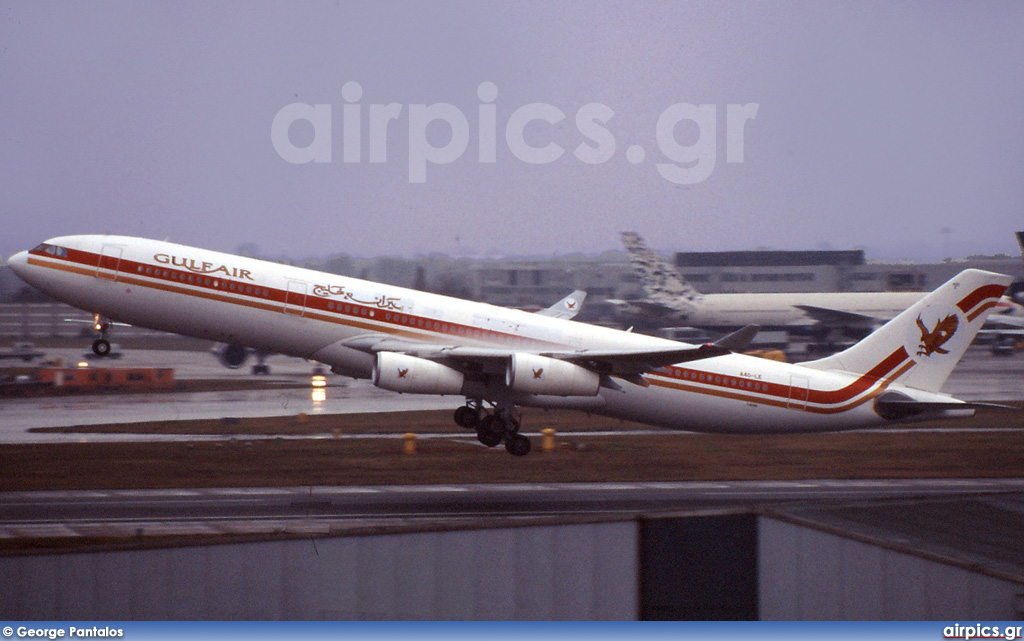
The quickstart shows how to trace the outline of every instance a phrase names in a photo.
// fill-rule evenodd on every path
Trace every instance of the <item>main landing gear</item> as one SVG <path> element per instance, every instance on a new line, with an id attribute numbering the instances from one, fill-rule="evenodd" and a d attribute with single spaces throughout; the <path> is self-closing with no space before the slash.
<path id="1" fill-rule="evenodd" d="M 487 447 L 495 447 L 504 442 L 506 451 L 515 456 L 525 456 L 531 451 L 531 443 L 529 439 L 519 433 L 520 422 L 513 414 L 513 407 L 497 407 L 489 413 L 483 409 L 481 401 L 471 401 L 470 403 L 455 410 L 454 417 L 456 424 L 467 429 L 476 429 L 478 440 Z"/>

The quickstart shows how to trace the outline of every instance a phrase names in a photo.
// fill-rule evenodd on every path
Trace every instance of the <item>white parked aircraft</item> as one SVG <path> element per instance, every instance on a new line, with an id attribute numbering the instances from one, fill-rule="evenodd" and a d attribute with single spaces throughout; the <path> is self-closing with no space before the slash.
<path id="1" fill-rule="evenodd" d="M 705 328 L 735 328 L 750 324 L 785 329 L 815 326 L 825 329 L 852 331 L 862 335 L 902 312 L 926 295 L 922 292 L 747 293 L 702 294 L 692 287 L 669 262 L 647 247 L 636 232 L 623 232 L 620 236 L 644 291 L 644 299 L 632 301 L 613 301 L 624 315 L 645 318 L 659 326 L 682 325 Z M 1019 306 L 1006 299 L 999 303 L 1000 311 Z"/>
<path id="2" fill-rule="evenodd" d="M 331 366 L 334 372 L 372 380 L 377 387 L 398 392 L 465 396 L 467 403 L 455 411 L 456 423 L 476 430 L 480 441 L 491 447 L 503 443 L 510 454 L 525 455 L 531 443 L 520 431 L 517 406 L 570 408 L 676 429 L 731 432 L 821 431 L 859 428 L 907 418 L 971 415 L 973 407 L 938 391 L 1011 280 L 1008 276 L 972 269 L 960 274 L 854 346 L 829 358 L 796 365 L 731 353 L 747 344 L 755 328 L 747 328 L 718 342 L 698 346 L 509 309 L 164 242 L 119 236 L 82 235 L 55 238 L 10 258 L 11 268 L 24 280 L 57 299 L 120 322 L 317 360 Z"/>

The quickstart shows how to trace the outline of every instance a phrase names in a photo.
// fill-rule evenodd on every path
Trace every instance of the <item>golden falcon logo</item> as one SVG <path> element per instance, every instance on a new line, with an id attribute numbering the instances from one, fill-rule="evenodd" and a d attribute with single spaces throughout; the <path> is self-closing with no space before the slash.
<path id="1" fill-rule="evenodd" d="M 541 378 L 543 374 L 543 368 L 537 368 L 532 370 L 534 379 L 541 379 Z"/>
<path id="2" fill-rule="evenodd" d="M 409 369 L 407 368 L 402 369 L 402 368 L 397 369 L 398 374 L 398 378 L 405 378 L 408 373 Z"/>
<path id="3" fill-rule="evenodd" d="M 929 330 L 919 315 L 916 322 L 921 334 L 919 348 L 917 352 L 917 356 L 929 356 L 934 353 L 947 354 L 948 350 L 942 349 L 942 345 L 946 343 L 955 333 L 958 327 L 958 320 L 956 314 L 950 314 L 936 322 L 934 329 Z"/>

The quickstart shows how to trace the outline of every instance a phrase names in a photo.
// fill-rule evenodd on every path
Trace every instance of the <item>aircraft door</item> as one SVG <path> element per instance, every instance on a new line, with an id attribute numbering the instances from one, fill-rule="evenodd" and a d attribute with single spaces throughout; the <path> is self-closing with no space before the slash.
<path id="1" fill-rule="evenodd" d="M 795 409 L 805 409 L 809 395 L 809 386 L 810 380 L 807 376 L 794 375 L 790 375 L 789 398 L 787 407 Z"/>
<path id="2" fill-rule="evenodd" d="M 119 245 L 103 245 L 96 272 L 96 277 L 99 278 L 116 282 L 118 278 L 121 256 L 122 258 L 123 247 Z"/>
<path id="3" fill-rule="evenodd" d="M 307 283 L 300 281 L 289 280 L 286 295 L 284 313 L 299 316 L 304 316 L 305 308 L 307 289 Z"/>

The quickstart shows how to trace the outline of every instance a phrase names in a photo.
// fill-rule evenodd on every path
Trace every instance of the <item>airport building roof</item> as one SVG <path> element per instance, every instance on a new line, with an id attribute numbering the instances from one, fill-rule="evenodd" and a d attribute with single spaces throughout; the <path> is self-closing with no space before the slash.
<path id="1" fill-rule="evenodd" d="M 697 252 L 680 252 L 675 254 L 676 267 L 751 267 L 792 266 L 857 266 L 866 264 L 864 250 L 818 250 L 812 251 L 759 250 L 753 251 Z"/>
<path id="2" fill-rule="evenodd" d="M 767 516 L 841 536 L 877 545 L 884 548 L 942 562 L 1003 579 L 1024 583 L 1024 494 L 995 494 L 955 498 L 891 500 L 866 503 L 858 502 L 827 506 L 812 504 L 768 509 Z"/>

